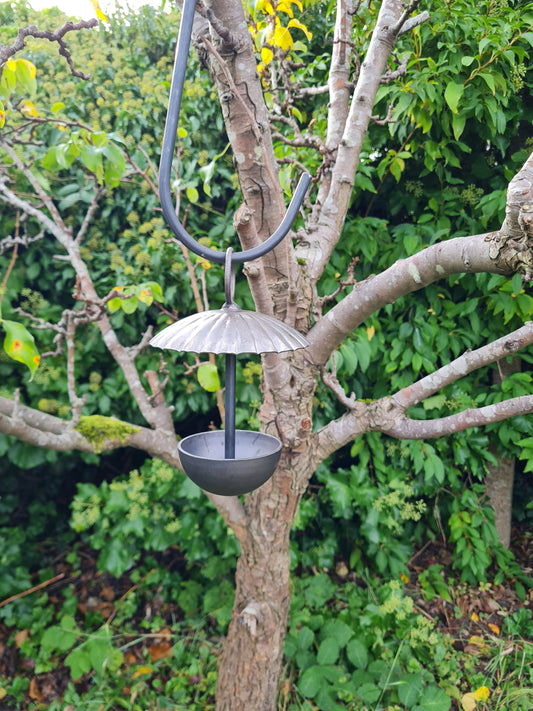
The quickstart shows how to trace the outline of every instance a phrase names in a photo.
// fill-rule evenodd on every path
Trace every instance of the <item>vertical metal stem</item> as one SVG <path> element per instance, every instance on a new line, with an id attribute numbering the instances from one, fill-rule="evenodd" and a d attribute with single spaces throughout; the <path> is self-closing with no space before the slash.
<path id="1" fill-rule="evenodd" d="M 236 354 L 227 353 L 225 359 L 225 459 L 235 459 L 235 417 L 236 395 Z"/>

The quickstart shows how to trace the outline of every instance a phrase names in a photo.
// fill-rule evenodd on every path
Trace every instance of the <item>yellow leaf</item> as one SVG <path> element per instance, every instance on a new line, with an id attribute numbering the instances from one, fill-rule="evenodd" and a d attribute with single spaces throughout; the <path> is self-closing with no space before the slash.
<path id="1" fill-rule="evenodd" d="M 366 329 L 368 339 L 370 342 L 375 334 L 375 327 L 373 326 L 371 326 Z"/>
<path id="2" fill-rule="evenodd" d="M 284 12 L 290 16 L 291 18 L 295 16 L 294 15 L 291 5 L 291 0 L 280 0 L 278 3 L 276 8 L 277 12 Z"/>
<path id="3" fill-rule="evenodd" d="M 293 48 L 293 40 L 291 35 L 288 29 L 279 25 L 275 27 L 274 37 L 274 41 L 275 45 L 279 47 L 286 52 Z"/>
<path id="4" fill-rule="evenodd" d="M 487 701 L 490 695 L 490 691 L 487 686 L 482 686 L 477 689 L 476 690 L 473 695 L 476 700 L 483 701 L 483 702 Z"/>
<path id="5" fill-rule="evenodd" d="M 479 617 L 477 613 L 473 612 L 471 615 L 471 620 L 475 622 L 479 621 Z"/>
<path id="6" fill-rule="evenodd" d="M 474 693 L 468 693 L 462 696 L 461 703 L 463 711 L 475 711 L 476 707 L 476 702 L 475 698 Z"/>
<path id="7" fill-rule="evenodd" d="M 266 0 L 262 2 L 260 6 L 262 11 L 266 14 L 273 15 L 275 15 L 275 11 L 271 3 Z"/>
<path id="8" fill-rule="evenodd" d="M 263 47 L 261 51 L 261 59 L 264 64 L 267 65 L 272 61 L 274 55 L 273 54 L 272 50 L 266 47 Z"/>
<path id="9" fill-rule="evenodd" d="M 7 694 L 6 688 L 0 687 L 0 700 L 2 700 Z"/>
<path id="10" fill-rule="evenodd" d="M 35 106 L 32 101 L 26 100 L 23 104 L 21 108 L 21 111 L 29 116 L 33 116 L 34 117 L 38 116 L 38 113 Z"/>
<path id="11" fill-rule="evenodd" d="M 302 23 L 297 19 L 291 19 L 288 24 L 288 27 L 295 27 L 303 31 L 309 41 L 312 39 L 312 33 L 308 30 L 307 26 Z"/>
<path id="12" fill-rule="evenodd" d="M 493 633 L 497 635 L 501 634 L 500 633 L 500 629 L 498 625 L 492 623 L 488 623 L 488 626 Z"/>
<path id="13" fill-rule="evenodd" d="M 144 674 L 148 674 L 152 673 L 153 669 L 151 667 L 146 666 L 142 667 L 141 667 L 135 671 L 133 675 L 132 675 L 134 679 Z"/>
<path id="14" fill-rule="evenodd" d="M 23 63 L 28 67 L 30 74 L 30 78 L 34 78 L 36 75 L 36 68 L 34 64 L 30 61 L 22 58 L 20 58 L 16 61 Z"/>
<path id="15" fill-rule="evenodd" d="M 5 111 L 1 109 L 0 110 L 0 128 L 2 128 L 5 124 Z"/>
<path id="16" fill-rule="evenodd" d="M 104 22 L 109 22 L 108 18 L 106 16 L 102 11 L 99 5 L 99 4 L 98 0 L 91 0 L 91 2 L 96 12 L 96 15 L 98 19 Z"/>

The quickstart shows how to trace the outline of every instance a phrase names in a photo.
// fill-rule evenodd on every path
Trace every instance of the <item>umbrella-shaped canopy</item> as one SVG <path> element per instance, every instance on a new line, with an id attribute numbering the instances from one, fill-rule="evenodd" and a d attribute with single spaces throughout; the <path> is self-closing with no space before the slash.
<path id="1" fill-rule="evenodd" d="M 274 318 L 264 314 L 243 310 L 234 303 L 230 303 L 217 310 L 212 310 L 194 314 L 171 325 L 151 339 L 150 345 L 164 349 L 201 353 L 228 354 L 282 352 L 305 348 L 310 345 L 306 338 L 294 329 Z"/>

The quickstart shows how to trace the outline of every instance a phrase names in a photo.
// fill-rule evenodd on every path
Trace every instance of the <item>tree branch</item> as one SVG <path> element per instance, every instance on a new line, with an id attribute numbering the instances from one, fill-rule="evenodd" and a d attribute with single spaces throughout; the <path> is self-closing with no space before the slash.
<path id="1" fill-rule="evenodd" d="M 501 230 L 491 233 L 453 239 L 433 245 L 406 259 L 400 260 L 378 275 L 369 277 L 355 287 L 353 291 L 316 323 L 307 336 L 311 343 L 309 351 L 316 365 L 323 365 L 338 345 L 358 326 L 373 313 L 387 303 L 392 303 L 402 296 L 422 288 L 439 279 L 453 274 L 482 272 L 504 274 L 523 273 L 525 281 L 533 278 L 533 152 L 524 165 L 510 183 L 507 195 L 506 217 Z"/>
<path id="2" fill-rule="evenodd" d="M 136 402 L 144 418 L 152 427 L 170 432 L 174 430 L 170 412 L 166 406 L 152 405 L 148 394 L 142 384 L 134 362 L 128 351 L 120 342 L 112 327 L 104 307 L 96 320 L 103 339 L 109 351 L 121 369 Z M 67 252 L 69 261 L 74 269 L 78 279 L 79 299 L 87 302 L 97 307 L 103 303 L 98 296 L 87 267 L 80 254 L 79 247 L 71 233 L 57 224 L 41 210 L 30 203 L 20 198 L 7 187 L 5 180 L 0 178 L 0 199 L 8 204 L 33 217 L 48 231 L 54 236 Z"/>
<path id="3" fill-rule="evenodd" d="M 403 439 L 418 439 L 433 438 L 447 435 L 473 427 L 490 424 L 519 415 L 529 414 L 533 412 L 533 394 L 514 398 L 480 408 L 468 409 L 450 416 L 431 420 L 415 420 L 405 417 L 397 417 L 392 425 L 388 424 L 376 429 L 390 436 Z"/>
<path id="4" fill-rule="evenodd" d="M 533 322 L 527 322 L 520 328 L 491 343 L 472 351 L 468 351 L 450 363 L 442 367 L 413 384 L 397 392 L 392 397 L 397 405 L 404 411 L 443 388 L 476 370 L 515 353 L 519 350 L 533 343 Z"/>
<path id="5" fill-rule="evenodd" d="M 372 275 L 355 286 L 351 293 L 347 296 L 320 319 L 307 335 L 311 345 L 308 351 L 317 366 L 326 363 L 333 350 L 358 326 L 377 310 L 389 303 L 393 303 L 402 296 L 422 288 L 435 281 L 452 274 L 468 272 L 485 272 L 502 273 L 502 268 L 489 257 L 490 234 L 453 239 L 433 245 L 406 259 L 399 260 L 389 268 L 377 275 Z"/>
<path id="6" fill-rule="evenodd" d="M 31 26 L 24 28 L 18 30 L 17 36 L 12 45 L 6 45 L 0 44 L 0 67 L 4 65 L 7 60 L 26 46 L 26 39 L 30 36 L 41 39 L 46 39 L 52 42 L 57 42 L 59 54 L 65 57 L 72 75 L 85 80 L 90 77 L 76 70 L 70 53 L 64 40 L 64 36 L 69 32 L 84 29 L 90 29 L 99 25 L 97 19 L 91 19 L 75 23 L 68 21 L 60 28 L 54 31 L 44 30 L 40 30 L 35 26 Z"/>
<path id="7" fill-rule="evenodd" d="M 17 399 L 13 400 L 0 396 L 0 431 L 34 446 L 60 451 L 78 450 L 76 451 L 94 452 L 96 447 L 87 440 L 82 434 L 72 427 L 72 423 L 63 419 L 21 404 Z M 110 451 L 125 446 L 130 446 L 147 452 L 149 456 L 161 458 L 172 466 L 180 468 L 175 436 L 174 434 L 143 427 L 138 427 L 136 432 L 132 433 L 122 442 L 115 440 L 105 440 L 96 448 L 101 451 Z"/>
<path id="8" fill-rule="evenodd" d="M 329 148 L 338 150 L 335 161 L 331 168 L 331 177 L 326 181 L 327 193 L 321 190 L 316 206 L 306 243 L 301 244 L 298 249 L 298 257 L 306 260 L 306 274 L 314 281 L 318 280 L 340 236 L 349 206 L 362 147 L 371 117 L 371 112 L 382 77 L 397 37 L 404 8 L 403 0 L 383 0 L 366 55 L 361 67 L 340 139 L 337 130 L 335 134 L 337 144 Z"/>

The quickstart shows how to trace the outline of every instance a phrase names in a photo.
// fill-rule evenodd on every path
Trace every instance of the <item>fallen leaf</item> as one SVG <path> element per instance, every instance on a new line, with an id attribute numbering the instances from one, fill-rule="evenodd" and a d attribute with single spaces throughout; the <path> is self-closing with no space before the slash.
<path id="1" fill-rule="evenodd" d="M 134 678 L 136 678 L 144 674 L 148 674 L 152 673 L 153 669 L 151 667 L 146 666 L 142 667 L 141 667 L 134 672 L 133 677 Z"/>
<path id="2" fill-rule="evenodd" d="M 476 702 L 475 698 L 474 693 L 468 693 L 462 696 L 461 703 L 463 711 L 475 711 L 476 707 Z"/>
<path id="3" fill-rule="evenodd" d="M 30 633 L 30 629 L 25 629 L 21 630 L 16 634 L 14 638 L 17 648 L 20 648 L 23 643 L 28 639 Z"/>
<path id="4" fill-rule="evenodd" d="M 154 644 L 148 647 L 148 651 L 152 660 L 154 662 L 160 659 L 168 657 L 172 655 L 172 645 L 165 641 L 158 643 Z"/>
<path id="5" fill-rule="evenodd" d="M 473 612 L 471 615 L 471 620 L 475 622 L 477 622 L 479 621 L 479 617 L 477 613 Z"/>
<path id="6" fill-rule="evenodd" d="M 500 629 L 498 625 L 492 623 L 488 623 L 488 626 L 493 633 L 497 635 L 501 634 L 500 633 Z"/>
<path id="7" fill-rule="evenodd" d="M 0 687 L 0 700 L 4 698 L 7 694 L 6 688 Z"/>
<path id="8" fill-rule="evenodd" d="M 29 695 L 31 699 L 41 703 L 44 701 L 44 697 L 39 688 L 37 682 L 37 678 L 33 677 L 30 682 L 29 691 Z"/>
<path id="9" fill-rule="evenodd" d="M 112 602 L 115 598 L 115 592 L 113 588 L 109 585 L 105 585 L 101 592 L 101 597 L 108 602 Z"/>

